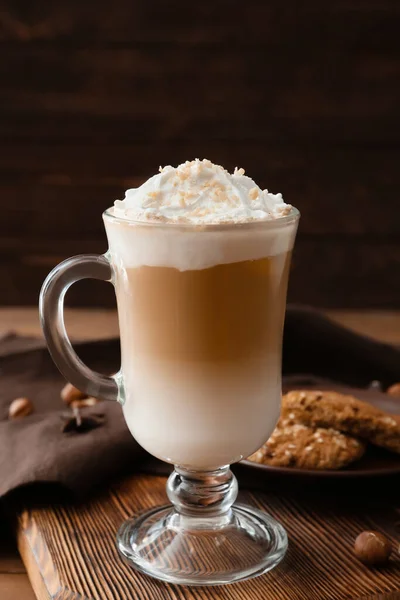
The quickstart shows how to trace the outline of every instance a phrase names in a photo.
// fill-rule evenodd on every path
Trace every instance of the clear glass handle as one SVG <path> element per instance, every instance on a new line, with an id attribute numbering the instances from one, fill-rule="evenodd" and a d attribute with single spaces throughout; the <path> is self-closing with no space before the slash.
<path id="1" fill-rule="evenodd" d="M 112 268 L 105 255 L 80 255 L 66 260 L 53 269 L 46 279 L 41 289 L 39 305 L 40 318 L 44 335 L 51 355 L 56 365 L 66 379 L 80 390 L 92 396 L 106 400 L 119 400 L 119 375 L 112 377 L 103 375 L 89 369 L 76 354 L 67 335 L 64 320 L 64 298 L 67 291 L 72 284 L 80 280 L 87 278 L 102 280 L 112 282 Z"/>

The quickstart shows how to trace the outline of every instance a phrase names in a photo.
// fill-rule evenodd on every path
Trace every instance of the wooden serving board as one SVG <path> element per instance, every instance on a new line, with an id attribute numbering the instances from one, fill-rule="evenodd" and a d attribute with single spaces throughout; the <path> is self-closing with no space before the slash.
<path id="1" fill-rule="evenodd" d="M 154 580 L 137 572 L 122 562 L 118 555 L 115 544 L 116 531 L 123 520 L 146 508 L 166 503 L 165 477 L 137 474 L 93 498 L 84 504 L 54 504 L 50 507 L 25 509 L 18 513 L 17 526 L 18 546 L 38 600 L 75 600 L 203 600 L 339 600 L 363 598 L 393 600 L 400 598 L 400 557 L 397 551 L 385 568 L 369 569 L 357 561 L 352 550 L 355 536 L 364 529 L 377 529 L 387 534 L 397 548 L 399 541 L 399 515 L 393 495 L 396 488 L 380 486 L 378 499 L 373 493 L 377 489 L 361 490 L 359 494 L 335 493 L 324 494 L 315 486 L 304 495 L 294 497 L 293 493 L 241 492 L 240 499 L 269 512 L 283 523 L 289 533 L 289 549 L 286 558 L 275 570 L 258 578 L 229 586 L 209 588 L 191 588 L 174 586 Z"/>

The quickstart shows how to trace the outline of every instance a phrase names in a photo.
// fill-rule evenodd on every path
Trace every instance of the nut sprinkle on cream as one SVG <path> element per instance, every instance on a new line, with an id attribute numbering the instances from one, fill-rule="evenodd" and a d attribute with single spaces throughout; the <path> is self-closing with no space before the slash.
<path id="1" fill-rule="evenodd" d="M 174 167 L 170 166 L 160 167 L 160 172 L 152 177 L 138 188 L 126 190 L 124 201 L 118 200 L 114 203 L 113 213 L 115 217 L 139 221 L 162 222 L 198 224 L 239 223 L 261 220 L 272 220 L 288 215 L 292 207 L 284 202 L 281 193 L 273 194 L 266 189 L 262 190 L 251 178 L 245 175 L 244 169 L 236 167 L 232 175 L 221 166 L 214 164 L 208 159 L 195 159 Z"/>

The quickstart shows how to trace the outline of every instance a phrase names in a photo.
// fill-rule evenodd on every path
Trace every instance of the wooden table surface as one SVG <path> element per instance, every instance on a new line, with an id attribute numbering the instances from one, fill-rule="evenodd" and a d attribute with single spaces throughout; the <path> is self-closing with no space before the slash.
<path id="1" fill-rule="evenodd" d="M 19 557 L 11 533 L 7 531 L 6 522 L 0 522 L 1 531 L 0 542 L 0 600 L 34 600 L 35 596 L 33 592 L 22 562 Z M 329 311 L 329 316 L 358 332 L 370 335 L 383 341 L 400 344 L 400 311 Z M 118 326 L 115 312 L 100 310 L 74 310 L 68 312 L 66 322 L 70 334 L 73 339 L 111 337 L 118 333 Z M 1 308 L 0 313 L 0 331 L 12 329 L 23 335 L 40 335 L 40 330 L 36 308 Z"/>
<path id="2" fill-rule="evenodd" d="M 239 489 L 238 502 L 266 511 L 281 522 L 288 534 L 290 546 L 283 562 L 264 577 L 243 581 L 239 584 L 213 587 L 180 587 L 157 581 L 143 575 L 124 563 L 118 554 L 115 542 L 116 531 L 126 519 L 167 502 L 165 477 L 136 473 L 111 484 L 83 502 L 70 503 L 56 502 L 46 508 L 37 504 L 39 494 L 36 490 L 34 503 L 20 513 L 17 526 L 18 546 L 38 600 L 179 600 L 400 600 L 400 561 L 395 552 L 388 565 L 377 569 L 368 568 L 356 560 L 353 550 L 354 540 L 361 530 L 375 529 L 385 534 L 394 546 L 398 542 L 397 509 L 393 504 L 393 483 L 382 484 L 374 494 L 370 485 L 340 486 L 315 492 L 315 486 L 290 485 L 285 494 L 281 481 L 276 488 L 266 482 L 267 490 Z M 218 549 L 232 565 L 244 550 L 239 540 L 233 546 L 221 537 Z M 200 543 L 204 553 L 210 540 L 205 536 Z M 173 554 L 176 538 L 168 547 Z M 42 497 L 47 504 L 47 492 Z"/>

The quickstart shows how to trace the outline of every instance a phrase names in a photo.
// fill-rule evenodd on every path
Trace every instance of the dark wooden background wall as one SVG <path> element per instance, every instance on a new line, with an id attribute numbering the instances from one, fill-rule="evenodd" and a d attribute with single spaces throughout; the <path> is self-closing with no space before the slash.
<path id="1" fill-rule="evenodd" d="M 264 187 L 283 192 L 285 199 L 298 207 L 303 213 L 294 261 L 289 299 L 325 307 L 400 307 L 400 185 L 400 2 L 396 0 L 250 0 L 244 3 L 231 0 L 192 2 L 157 0 L 58 0 L 8 0 L 0 2 L 0 304 L 35 304 L 44 275 L 60 260 L 75 253 L 106 251 L 101 212 L 128 188 L 137 185 L 157 170 L 160 164 L 175 164 L 192 157 L 207 157 L 228 167 L 242 166 Z M 70 294 L 70 302 L 82 305 L 114 305 L 112 291 L 104 284 L 79 284 Z"/>

